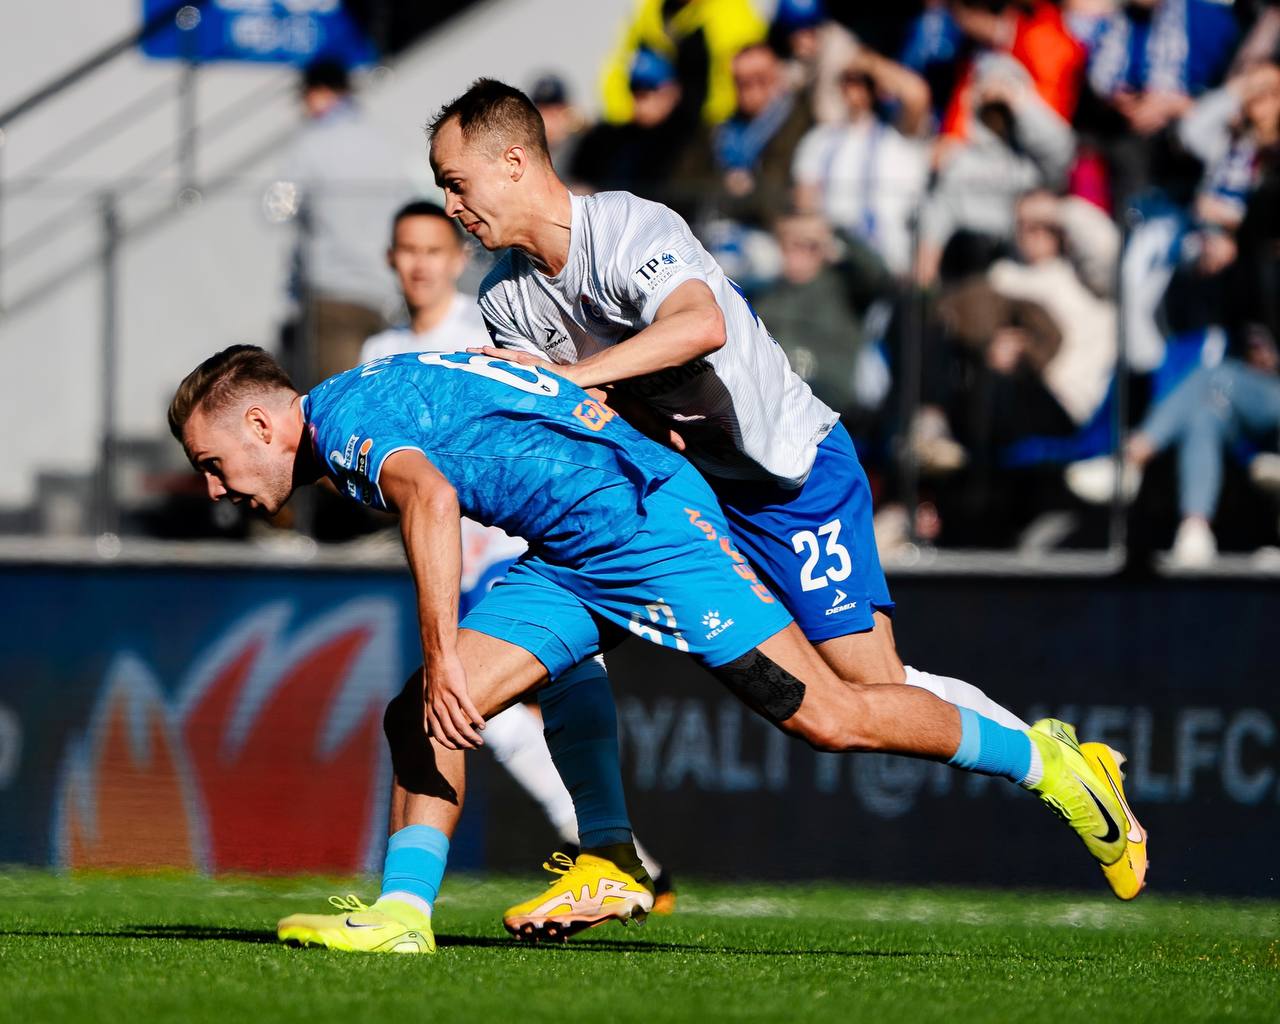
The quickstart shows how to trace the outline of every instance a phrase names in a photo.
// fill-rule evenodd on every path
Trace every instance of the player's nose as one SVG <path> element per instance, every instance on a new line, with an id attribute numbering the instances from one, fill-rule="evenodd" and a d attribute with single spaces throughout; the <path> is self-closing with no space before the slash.
<path id="1" fill-rule="evenodd" d="M 206 473 L 206 481 L 207 491 L 211 501 L 216 501 L 228 492 L 227 490 L 215 475 Z"/>

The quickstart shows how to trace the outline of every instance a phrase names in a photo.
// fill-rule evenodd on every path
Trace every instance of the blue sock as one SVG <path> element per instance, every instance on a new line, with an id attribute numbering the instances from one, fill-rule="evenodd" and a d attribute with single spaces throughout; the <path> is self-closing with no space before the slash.
<path id="1" fill-rule="evenodd" d="M 436 900 L 446 866 L 450 839 L 440 830 L 428 825 L 410 825 L 396 832 L 389 838 L 385 860 L 381 894 L 406 893 L 416 897 L 430 908 Z"/>
<path id="2" fill-rule="evenodd" d="M 1025 732 L 1005 727 L 967 708 L 957 708 L 961 722 L 961 739 L 959 747 L 948 763 L 962 769 L 988 775 L 1003 777 L 1020 784 L 1030 776 L 1033 760 L 1032 742 Z"/>
<path id="3" fill-rule="evenodd" d="M 580 846 L 585 850 L 632 841 L 632 833 L 622 784 L 616 708 L 607 676 L 598 662 L 589 659 L 572 667 L 539 692 L 546 742 L 558 771 L 573 800 L 578 825 Z"/>

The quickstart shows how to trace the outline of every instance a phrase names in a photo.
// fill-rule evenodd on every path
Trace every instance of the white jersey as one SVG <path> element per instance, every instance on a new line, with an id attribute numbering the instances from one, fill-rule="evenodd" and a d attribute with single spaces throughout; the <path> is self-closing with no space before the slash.
<path id="1" fill-rule="evenodd" d="M 419 335 L 407 326 L 391 328 L 369 337 L 362 345 L 360 359 L 361 364 L 386 356 L 427 351 L 436 352 L 455 352 L 485 345 L 487 336 L 485 325 L 473 298 L 455 292 L 450 307 L 442 321 L 433 328 Z"/>
<path id="2" fill-rule="evenodd" d="M 621 387 L 673 419 L 688 445 L 685 455 L 707 474 L 723 478 L 772 480 L 792 488 L 804 482 L 814 462 L 817 446 L 839 419 L 791 369 L 782 350 L 738 290 L 677 214 L 664 206 L 624 192 L 607 192 L 585 197 L 572 195 L 571 234 L 567 264 L 554 278 L 537 271 L 524 253 L 510 249 L 487 275 L 480 289 L 479 307 L 495 345 L 544 354 L 560 365 L 573 363 L 630 338 L 652 323 L 661 303 L 682 283 L 695 279 L 708 284 L 724 316 L 727 339 L 723 348 L 691 363 L 625 382 Z"/>

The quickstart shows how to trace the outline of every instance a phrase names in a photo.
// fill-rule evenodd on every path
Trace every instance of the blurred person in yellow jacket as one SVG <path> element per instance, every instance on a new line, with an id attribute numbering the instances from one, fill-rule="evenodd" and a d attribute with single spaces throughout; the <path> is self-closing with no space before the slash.
<path id="1" fill-rule="evenodd" d="M 630 122 L 633 114 L 633 98 L 630 86 L 630 72 L 638 50 L 644 47 L 674 62 L 684 94 L 698 100 L 704 122 L 714 126 L 727 118 L 736 108 L 731 64 L 734 56 L 745 47 L 763 40 L 768 27 L 750 0 L 638 0 L 634 17 L 626 27 L 621 42 L 607 60 L 603 74 L 603 118 L 610 123 Z"/>

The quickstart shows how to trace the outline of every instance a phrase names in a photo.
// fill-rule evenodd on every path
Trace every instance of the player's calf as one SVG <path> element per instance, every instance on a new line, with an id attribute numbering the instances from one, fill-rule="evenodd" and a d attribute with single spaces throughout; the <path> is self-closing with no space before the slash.
<path id="1" fill-rule="evenodd" d="M 412 794 L 438 798 L 453 804 L 461 804 L 460 796 L 439 765 L 438 758 L 444 754 L 428 737 L 423 721 L 423 704 L 421 696 L 421 669 L 407 681 L 399 694 L 388 703 L 383 718 L 383 729 L 389 747 L 396 784 Z"/>

